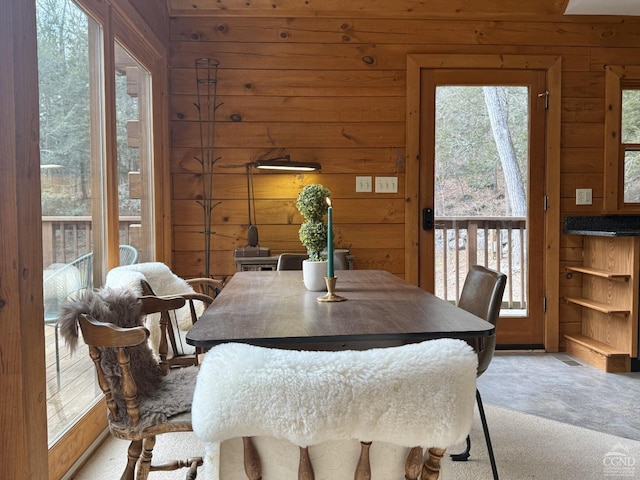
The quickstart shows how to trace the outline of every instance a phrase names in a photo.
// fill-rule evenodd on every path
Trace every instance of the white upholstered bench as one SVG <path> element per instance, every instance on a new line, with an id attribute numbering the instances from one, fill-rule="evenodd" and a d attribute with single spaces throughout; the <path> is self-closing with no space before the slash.
<path id="1" fill-rule="evenodd" d="M 263 478 L 260 459 L 251 438 L 256 436 L 288 441 L 299 447 L 298 479 L 305 480 L 315 479 L 314 467 L 321 477 L 321 464 L 312 465 L 307 447 L 353 439 L 361 442 L 360 453 L 347 477 L 362 479 L 370 478 L 369 450 L 371 442 L 397 445 L 409 450 L 404 467 L 405 478 L 429 480 L 437 478 L 445 449 L 464 440 L 470 430 L 475 399 L 477 355 L 464 341 L 449 339 L 441 339 L 396 347 L 359 351 L 317 352 L 272 349 L 232 343 L 216 346 L 207 353 L 200 369 L 193 399 L 192 418 L 194 433 L 205 443 L 204 476 L 206 480 L 220 480 L 220 442 L 238 437 L 243 439 L 245 473 L 250 480 Z M 429 450 L 423 460 L 423 447 Z M 287 480 L 280 475 L 273 480 Z"/>

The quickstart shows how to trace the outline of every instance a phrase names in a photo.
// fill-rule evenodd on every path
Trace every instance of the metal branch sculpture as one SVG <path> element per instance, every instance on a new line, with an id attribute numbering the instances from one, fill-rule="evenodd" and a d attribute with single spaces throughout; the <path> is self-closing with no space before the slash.
<path id="1" fill-rule="evenodd" d="M 217 80 L 219 61 L 211 58 L 200 58 L 195 60 L 197 91 L 197 103 L 194 104 L 198 111 L 200 142 L 200 157 L 193 157 L 200 163 L 203 187 L 202 198 L 197 202 L 203 207 L 203 221 L 205 276 L 210 278 L 211 236 L 216 233 L 211 230 L 213 218 L 212 214 L 215 207 L 222 202 L 214 202 L 214 165 L 221 158 L 216 156 L 215 149 L 215 143 L 216 111 L 223 103 L 217 104 Z"/>

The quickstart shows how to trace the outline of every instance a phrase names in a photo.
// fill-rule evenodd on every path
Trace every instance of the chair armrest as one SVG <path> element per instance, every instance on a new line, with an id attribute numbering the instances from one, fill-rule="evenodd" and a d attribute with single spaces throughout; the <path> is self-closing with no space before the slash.
<path id="1" fill-rule="evenodd" d="M 144 327 L 140 326 L 139 327 L 123 328 L 111 323 L 101 322 L 86 314 L 81 314 L 78 319 L 84 340 L 87 345 L 113 348 L 134 346 L 141 344 L 146 341 L 149 335 L 149 331 Z"/>
<path id="2" fill-rule="evenodd" d="M 169 295 L 165 296 L 149 295 L 144 295 L 146 296 L 139 297 L 142 303 L 142 313 L 147 314 L 163 312 L 177 309 L 183 307 L 186 303 L 186 298 L 182 295 Z"/>
<path id="3" fill-rule="evenodd" d="M 209 278 L 203 277 L 188 279 L 185 281 L 197 292 L 208 295 L 213 298 L 224 288 L 224 284 L 220 281 Z"/>

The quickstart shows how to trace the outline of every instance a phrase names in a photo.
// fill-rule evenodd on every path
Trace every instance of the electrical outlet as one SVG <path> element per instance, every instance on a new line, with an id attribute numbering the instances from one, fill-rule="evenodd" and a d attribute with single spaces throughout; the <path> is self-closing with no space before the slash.
<path id="1" fill-rule="evenodd" d="M 375 193 L 397 193 L 398 189 L 398 181 L 397 177 L 376 177 L 375 182 Z"/>
<path id="2" fill-rule="evenodd" d="M 592 189 L 576 189 L 576 205 L 591 205 L 592 203 Z"/>
<path id="3" fill-rule="evenodd" d="M 356 192 L 372 192 L 372 177 L 370 176 L 356 176 Z"/>

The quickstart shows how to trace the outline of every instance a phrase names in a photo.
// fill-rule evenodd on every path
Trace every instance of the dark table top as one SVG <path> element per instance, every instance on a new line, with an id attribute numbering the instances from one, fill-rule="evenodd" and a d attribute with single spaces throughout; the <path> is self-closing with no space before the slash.
<path id="1" fill-rule="evenodd" d="M 365 270 L 342 270 L 337 272 L 336 294 L 346 297 L 347 301 L 336 303 L 321 303 L 316 299 L 324 293 L 307 291 L 303 284 L 301 271 L 237 272 L 211 305 L 202 315 L 186 336 L 188 343 L 195 346 L 208 347 L 227 342 L 239 342 L 270 347 L 316 350 L 364 349 L 374 347 L 391 346 L 437 338 L 475 338 L 491 335 L 494 331 L 493 325 L 385 271 Z"/>
<path id="2" fill-rule="evenodd" d="M 634 215 L 605 215 L 601 216 L 569 216 L 565 217 L 563 233 L 580 235 L 613 237 L 630 236 L 640 236 L 640 216 Z"/>

